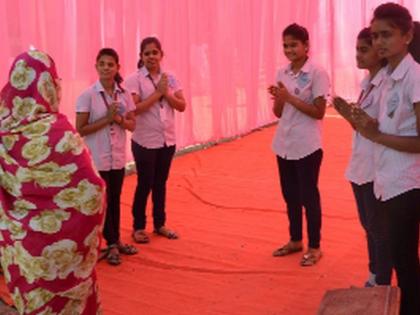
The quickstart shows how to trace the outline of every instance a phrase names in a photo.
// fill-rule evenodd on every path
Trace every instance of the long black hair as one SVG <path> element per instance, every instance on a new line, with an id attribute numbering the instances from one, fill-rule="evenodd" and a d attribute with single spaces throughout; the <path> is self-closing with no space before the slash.
<path id="1" fill-rule="evenodd" d="M 140 58 L 137 64 L 138 69 L 142 67 L 143 67 L 144 63 L 142 59 L 141 60 L 141 55 L 142 55 L 147 45 L 151 44 L 155 44 L 156 47 L 161 53 L 163 56 L 163 52 L 161 44 L 158 38 L 154 37 L 147 37 L 143 39 L 140 46 Z"/>
<path id="2" fill-rule="evenodd" d="M 420 22 L 418 21 L 414 21 L 413 24 L 413 38 L 409 46 L 409 50 L 413 57 L 416 61 L 418 63 L 420 63 Z"/>
<path id="3" fill-rule="evenodd" d="M 102 48 L 98 53 L 97 57 L 96 58 L 96 62 L 98 62 L 101 57 L 104 56 L 109 56 L 113 58 L 118 66 L 119 64 L 119 57 L 116 51 L 112 48 Z M 121 91 L 125 91 L 124 90 L 121 85 L 122 81 L 123 83 L 123 78 L 119 72 L 118 71 L 114 77 L 114 79 L 117 85 Z"/>

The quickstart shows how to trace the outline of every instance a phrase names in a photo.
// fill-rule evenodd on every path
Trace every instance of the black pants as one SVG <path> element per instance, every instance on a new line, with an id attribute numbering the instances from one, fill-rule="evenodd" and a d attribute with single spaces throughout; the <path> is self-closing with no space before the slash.
<path id="1" fill-rule="evenodd" d="M 298 160 L 287 160 L 277 156 L 278 165 L 282 194 L 287 205 L 287 210 L 289 221 L 289 228 L 290 236 L 292 241 L 302 241 L 302 206 L 306 211 L 307 229 L 309 241 L 309 248 L 320 248 L 321 210 L 320 196 L 318 188 L 318 179 L 323 155 L 323 151 L 320 149 L 310 155 Z"/>
<path id="2" fill-rule="evenodd" d="M 103 230 L 103 234 L 108 246 L 117 243 L 120 239 L 120 199 L 121 193 L 124 177 L 124 168 L 120 169 L 107 171 L 99 171 L 100 175 L 106 183 L 107 209 L 106 210 L 105 221 Z"/>
<path id="3" fill-rule="evenodd" d="M 397 276 L 398 284 L 401 290 L 401 315 L 420 315 L 420 275 L 419 252 L 419 243 L 420 201 L 420 189 L 415 189 L 383 202 L 381 202 L 382 209 L 388 213 L 390 217 L 390 242 L 393 261 Z"/>
<path id="4" fill-rule="evenodd" d="M 369 270 L 376 275 L 376 283 L 380 285 L 389 285 L 391 281 L 392 271 L 392 263 L 390 250 L 389 227 L 389 217 L 382 208 L 380 203 L 374 195 L 373 186 L 373 181 L 362 185 L 351 183 L 355 198 L 361 224 L 366 232 L 369 261 Z"/>
<path id="5" fill-rule="evenodd" d="M 154 229 L 156 230 L 165 225 L 166 217 L 165 207 L 166 193 L 166 184 L 168 177 L 172 160 L 175 152 L 175 146 L 167 146 L 156 149 L 150 149 L 143 147 L 132 141 L 132 152 L 134 157 L 137 170 L 137 183 L 132 210 L 134 219 L 133 226 L 134 230 L 145 229 L 146 223 L 146 208 L 148 196 L 152 191 L 153 213 L 153 217 Z"/>

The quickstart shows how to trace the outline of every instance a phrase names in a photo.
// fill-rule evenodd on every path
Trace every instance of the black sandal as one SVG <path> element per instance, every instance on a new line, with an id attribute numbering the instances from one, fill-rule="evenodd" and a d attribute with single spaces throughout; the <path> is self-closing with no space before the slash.
<path id="1" fill-rule="evenodd" d="M 135 246 L 127 244 L 124 244 L 120 242 L 118 242 L 117 245 L 117 247 L 119 251 L 119 253 L 126 255 L 134 255 L 138 253 L 138 249 Z"/>
<path id="2" fill-rule="evenodd" d="M 108 247 L 108 253 L 106 257 L 108 264 L 115 266 L 121 264 L 121 258 L 119 252 L 119 250 L 117 244 L 114 244 Z"/>

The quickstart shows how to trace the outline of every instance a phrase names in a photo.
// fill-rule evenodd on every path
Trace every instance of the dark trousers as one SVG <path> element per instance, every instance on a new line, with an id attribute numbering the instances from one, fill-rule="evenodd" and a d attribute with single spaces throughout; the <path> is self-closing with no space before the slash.
<path id="1" fill-rule="evenodd" d="M 289 230 L 292 241 L 302 241 L 302 207 L 306 209 L 307 230 L 309 241 L 309 248 L 320 248 L 321 210 L 320 196 L 318 188 L 318 179 L 323 155 L 323 151 L 320 149 L 310 155 L 298 160 L 287 160 L 277 156 L 278 167 L 282 193 L 287 206 L 287 210 L 289 221 Z"/>
<path id="2" fill-rule="evenodd" d="M 106 184 L 106 190 L 107 206 L 103 231 L 103 234 L 108 246 L 117 243 L 120 239 L 120 199 L 123 183 L 125 171 L 123 167 L 122 169 L 106 171 L 99 171 L 100 175 Z"/>
<path id="3" fill-rule="evenodd" d="M 165 225 L 166 217 L 165 207 L 166 193 L 166 184 L 168 177 L 172 160 L 175 152 L 175 146 L 167 146 L 156 149 L 148 149 L 132 141 L 132 152 L 134 157 L 137 170 L 137 183 L 132 210 L 134 219 L 133 226 L 134 230 L 145 229 L 146 223 L 146 208 L 148 196 L 152 191 L 153 213 L 153 217 L 154 229 L 156 230 Z"/>
<path id="4" fill-rule="evenodd" d="M 382 210 L 389 212 L 390 222 L 390 242 L 393 261 L 397 276 L 398 284 L 401 290 L 401 315 L 420 315 L 420 275 L 419 252 L 419 243 L 420 201 L 420 189 L 415 189 L 383 202 L 381 202 Z"/>
<path id="5" fill-rule="evenodd" d="M 366 232 L 369 262 L 369 270 L 376 275 L 376 283 L 382 285 L 389 285 L 391 281 L 392 271 L 392 263 L 390 250 L 389 229 L 389 219 L 387 214 L 381 207 L 379 202 L 374 195 L 373 186 L 373 181 L 362 185 L 351 183 L 355 198 L 361 224 L 365 231 Z"/>

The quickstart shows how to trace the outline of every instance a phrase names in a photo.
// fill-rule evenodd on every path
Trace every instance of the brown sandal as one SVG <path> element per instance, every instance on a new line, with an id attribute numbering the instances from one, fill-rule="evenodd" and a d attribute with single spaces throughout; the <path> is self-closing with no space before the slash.
<path id="1" fill-rule="evenodd" d="M 169 239 L 178 239 L 179 237 L 175 232 L 165 227 L 160 227 L 159 229 L 155 229 L 154 232 L 155 234 L 163 236 Z"/>
<path id="2" fill-rule="evenodd" d="M 280 257 L 288 255 L 299 252 L 303 250 L 302 244 L 299 242 L 294 242 L 290 241 L 290 242 L 274 251 L 272 254 L 275 257 Z"/>
<path id="3" fill-rule="evenodd" d="M 300 265 L 305 267 L 308 266 L 313 266 L 321 259 L 322 255 L 322 253 L 320 249 L 317 249 L 309 248 L 307 252 L 304 254 L 300 263 Z"/>
<path id="4" fill-rule="evenodd" d="M 149 237 L 145 232 L 144 230 L 137 230 L 132 233 L 132 237 L 134 241 L 135 242 L 141 244 L 145 244 L 150 242 L 150 238 Z"/>

